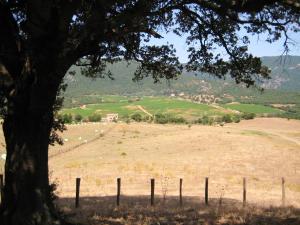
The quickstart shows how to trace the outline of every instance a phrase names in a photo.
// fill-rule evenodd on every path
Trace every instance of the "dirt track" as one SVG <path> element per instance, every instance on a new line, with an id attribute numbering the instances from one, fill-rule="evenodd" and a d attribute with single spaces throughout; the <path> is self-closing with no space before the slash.
<path id="1" fill-rule="evenodd" d="M 281 177 L 286 177 L 286 189 L 287 203 L 299 207 L 300 197 L 300 121 L 280 119 L 261 118 L 236 124 L 229 124 L 222 127 L 199 126 L 175 125 L 137 124 L 119 124 L 110 132 L 105 134 L 114 124 L 97 124 L 71 125 L 63 137 L 68 139 L 64 147 L 56 146 L 50 151 L 54 152 L 77 145 L 86 139 L 87 143 L 72 151 L 61 155 L 50 160 L 50 168 L 53 172 L 52 179 L 58 179 L 60 196 L 73 197 L 75 187 L 74 183 L 77 176 L 82 178 L 81 195 L 86 196 L 101 196 L 114 195 L 116 191 L 116 177 L 122 177 L 122 194 L 131 195 L 149 195 L 149 181 L 152 177 L 156 179 L 156 192 L 159 196 L 166 192 L 166 196 L 177 196 L 179 178 L 184 178 L 184 196 L 203 196 L 204 178 L 209 176 L 209 193 L 211 198 L 231 198 L 240 200 L 242 191 L 242 178 L 246 176 L 248 185 L 248 201 L 265 205 L 279 205 L 281 201 Z M 90 143 L 88 142 L 97 136 L 100 132 L 104 133 L 102 137 Z"/>

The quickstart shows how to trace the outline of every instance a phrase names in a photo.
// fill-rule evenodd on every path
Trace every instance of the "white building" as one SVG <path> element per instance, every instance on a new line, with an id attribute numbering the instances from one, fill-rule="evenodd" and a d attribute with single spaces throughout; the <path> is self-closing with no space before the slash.
<path id="1" fill-rule="evenodd" d="M 107 114 L 105 120 L 105 122 L 113 122 L 118 120 L 118 114 Z"/>

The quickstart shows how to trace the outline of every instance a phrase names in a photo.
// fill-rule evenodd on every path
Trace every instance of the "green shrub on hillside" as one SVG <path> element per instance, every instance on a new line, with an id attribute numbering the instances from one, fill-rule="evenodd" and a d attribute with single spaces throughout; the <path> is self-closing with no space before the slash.
<path id="1" fill-rule="evenodd" d="M 83 117 L 79 114 L 76 114 L 74 117 L 75 122 L 77 122 L 77 123 L 82 121 Z"/>
<path id="2" fill-rule="evenodd" d="M 210 121 L 210 118 L 209 117 L 205 115 L 205 116 L 202 117 L 201 122 L 203 125 L 209 125 Z"/>
<path id="3" fill-rule="evenodd" d="M 159 114 L 161 113 L 157 114 L 154 116 L 155 120 L 155 122 L 160 124 L 164 124 L 168 123 L 168 119 L 167 115 L 163 114 Z"/>
<path id="4" fill-rule="evenodd" d="M 243 113 L 241 117 L 243 117 L 241 118 L 247 120 L 254 119 L 256 115 L 253 113 Z"/>
<path id="5" fill-rule="evenodd" d="M 300 120 L 300 115 L 299 111 L 298 113 L 294 113 L 287 112 L 277 115 L 275 115 L 282 118 L 293 119 Z"/>
<path id="6" fill-rule="evenodd" d="M 209 117 L 206 115 L 204 115 L 204 116 L 200 118 L 195 122 L 203 125 L 211 125 L 215 122 L 214 118 L 210 117 Z"/>
<path id="7" fill-rule="evenodd" d="M 185 118 L 181 117 L 177 117 L 173 115 L 165 114 L 156 114 L 154 119 L 156 123 L 162 124 L 171 123 L 180 124 L 185 123 L 187 122 Z"/>
<path id="8" fill-rule="evenodd" d="M 187 122 L 185 118 L 181 117 L 176 117 L 170 116 L 169 119 L 169 123 L 174 123 L 179 124 L 186 123 Z"/>
<path id="9" fill-rule="evenodd" d="M 141 122 L 142 120 L 142 115 L 138 113 L 133 113 L 135 114 L 131 115 L 131 119 L 137 122 Z"/>
<path id="10" fill-rule="evenodd" d="M 229 123 L 233 122 L 231 116 L 232 115 L 227 114 L 222 117 L 222 122 Z"/>
<path id="11" fill-rule="evenodd" d="M 148 115 L 147 115 L 143 117 L 142 120 L 142 121 L 146 122 L 150 122 L 149 123 L 153 121 L 153 117 Z"/>
<path id="12" fill-rule="evenodd" d="M 63 122 L 63 123 L 68 124 L 72 123 L 72 114 L 58 114 L 57 118 Z"/>
<path id="13" fill-rule="evenodd" d="M 233 115 L 232 117 L 232 121 L 235 123 L 239 123 L 241 120 L 240 116 L 238 115 Z"/>
<path id="14" fill-rule="evenodd" d="M 220 117 L 221 116 L 212 117 L 206 116 L 206 115 L 202 117 L 195 121 L 195 123 L 201 124 L 204 125 L 208 125 L 219 124 L 224 125 L 225 123 L 229 123 L 236 122 L 236 123 L 240 122 L 240 116 L 238 115 L 233 115 L 227 114 Z"/>
<path id="15" fill-rule="evenodd" d="M 89 116 L 88 117 L 88 121 L 91 122 L 97 122 L 101 121 L 101 117 L 102 118 L 100 114 L 95 113 Z"/>

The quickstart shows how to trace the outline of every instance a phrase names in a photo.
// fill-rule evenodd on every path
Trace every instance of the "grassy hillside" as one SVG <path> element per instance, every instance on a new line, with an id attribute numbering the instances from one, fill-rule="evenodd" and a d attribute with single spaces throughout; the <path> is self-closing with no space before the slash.
<path id="1" fill-rule="evenodd" d="M 278 89 L 286 91 L 299 91 L 300 89 L 300 56 L 288 56 L 286 57 L 262 57 L 262 59 L 263 63 L 269 67 L 272 71 L 272 79 L 264 85 L 266 88 L 271 89 Z"/>

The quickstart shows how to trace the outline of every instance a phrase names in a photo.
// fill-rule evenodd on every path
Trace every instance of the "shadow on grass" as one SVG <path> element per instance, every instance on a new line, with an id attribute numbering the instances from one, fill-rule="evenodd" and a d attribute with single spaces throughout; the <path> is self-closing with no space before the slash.
<path id="1" fill-rule="evenodd" d="M 129 224 L 142 225 L 173 225 L 186 224 L 190 225 L 198 224 L 239 225 L 237 224 L 258 225 L 300 225 L 300 209 L 291 207 L 270 207 L 266 208 L 253 205 L 248 205 L 244 208 L 241 202 L 231 199 L 210 199 L 208 207 L 204 204 L 204 200 L 197 197 L 184 197 L 183 202 L 183 206 L 179 206 L 179 201 L 178 197 L 170 197 L 169 195 L 165 201 L 160 197 L 156 196 L 155 202 L 155 206 L 150 206 L 150 200 L 149 196 L 121 196 L 120 207 L 116 206 L 116 196 L 108 196 L 106 197 L 80 197 L 80 207 L 75 209 L 75 202 L 74 198 L 61 198 L 56 201 L 59 207 L 67 217 L 70 222 L 75 224 L 94 225 L 98 224 L 117 225 Z"/>

